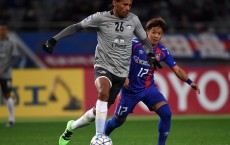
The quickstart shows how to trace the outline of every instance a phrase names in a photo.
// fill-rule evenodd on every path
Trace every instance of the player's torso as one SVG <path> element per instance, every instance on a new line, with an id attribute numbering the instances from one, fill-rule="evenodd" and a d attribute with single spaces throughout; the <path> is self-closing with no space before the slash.
<path id="1" fill-rule="evenodd" d="M 145 51 L 144 52 L 143 47 L 136 47 L 133 51 L 131 58 L 131 62 L 129 74 L 129 87 L 128 91 L 131 92 L 136 93 L 144 90 L 151 85 L 154 84 L 153 76 L 154 72 L 153 68 L 149 66 L 149 65 L 147 61 L 147 55 Z M 141 45 L 140 43 L 136 45 Z"/>
<path id="2" fill-rule="evenodd" d="M 151 86 L 155 85 L 154 82 L 154 68 L 149 66 L 148 62 L 147 61 L 147 55 L 144 50 L 142 45 L 141 44 L 138 40 L 134 39 L 133 41 L 135 42 L 136 40 L 136 43 L 133 43 L 133 50 L 132 54 L 131 61 L 129 76 L 129 89 L 125 91 L 128 92 L 135 93 L 143 91 Z M 162 47 L 160 44 L 155 48 L 154 47 L 153 52 L 158 61 L 162 61 L 164 60 L 166 56 L 164 52 L 162 51 Z"/>
<path id="3" fill-rule="evenodd" d="M 97 64 L 97 61 L 101 64 L 106 65 L 107 69 L 110 69 L 114 74 L 123 76 L 123 77 L 127 76 L 130 63 L 130 59 L 131 53 L 133 34 L 135 29 L 134 19 L 130 16 L 126 17 L 128 18 L 120 19 L 118 18 L 113 15 L 109 14 L 105 15 L 104 14 L 103 20 L 102 20 L 98 29 L 98 45 L 96 53 L 96 62 Z M 98 56 L 102 56 L 102 58 L 97 60 L 97 55 Z M 102 61 L 107 60 L 104 62 Z"/>
<path id="4" fill-rule="evenodd" d="M 13 45 L 11 41 L 5 40 L 4 41 L 0 41 L 0 67 L 5 67 L 5 65 L 9 62 L 11 58 Z"/>
<path id="5" fill-rule="evenodd" d="M 109 14 L 104 16 L 102 21 L 100 24 L 98 34 L 99 38 L 103 40 L 107 40 L 111 45 L 111 47 L 110 47 L 112 50 L 116 48 L 123 48 L 130 47 L 131 50 L 131 47 L 132 43 L 134 28 L 135 30 L 135 25 L 133 20 L 132 17 L 128 17 L 123 19 L 120 19 L 114 16 L 115 15 L 109 15 Z"/>

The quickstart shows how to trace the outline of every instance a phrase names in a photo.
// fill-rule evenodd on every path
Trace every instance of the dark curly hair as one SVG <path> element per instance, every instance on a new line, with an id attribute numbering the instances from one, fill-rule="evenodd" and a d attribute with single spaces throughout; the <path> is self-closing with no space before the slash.
<path id="1" fill-rule="evenodd" d="M 166 30 L 166 22 L 163 18 L 159 17 L 157 18 L 151 19 L 147 22 L 146 27 L 147 32 L 149 30 L 153 27 L 161 27 L 164 33 Z"/>

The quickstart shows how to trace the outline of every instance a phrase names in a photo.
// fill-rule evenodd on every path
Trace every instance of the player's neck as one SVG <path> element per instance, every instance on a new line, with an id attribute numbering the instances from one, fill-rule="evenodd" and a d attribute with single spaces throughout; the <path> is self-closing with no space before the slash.
<path id="1" fill-rule="evenodd" d="M 124 17 L 119 16 L 115 9 L 114 8 L 111 12 L 111 14 L 118 18 L 123 19 Z"/>
<path id="2" fill-rule="evenodd" d="M 157 46 L 157 44 L 151 46 L 153 46 L 153 48 L 154 50 Z"/>

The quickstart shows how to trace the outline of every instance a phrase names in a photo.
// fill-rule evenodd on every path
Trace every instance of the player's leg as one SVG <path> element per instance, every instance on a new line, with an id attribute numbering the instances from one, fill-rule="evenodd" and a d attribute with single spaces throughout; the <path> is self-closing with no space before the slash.
<path id="1" fill-rule="evenodd" d="M 74 121 L 75 120 L 71 120 L 67 122 L 66 128 L 63 134 L 60 136 L 59 141 L 59 145 L 67 145 L 70 140 L 72 133 L 73 135 L 74 130 L 77 130 L 79 128 L 84 127 L 88 125 L 94 121 L 95 119 L 95 117 L 96 111 L 94 106 L 93 108 L 89 109 L 85 114 L 78 119 Z M 108 107 L 109 108 L 112 104 L 109 104 Z"/>
<path id="2" fill-rule="evenodd" d="M 101 68 L 96 68 L 95 70 L 96 72 L 95 83 L 98 93 L 98 100 L 96 106 L 96 117 L 95 121 L 96 125 L 96 134 L 99 134 L 104 133 L 105 122 L 106 120 L 108 110 L 107 109 L 107 103 L 109 100 L 109 104 L 113 104 L 120 90 L 123 86 L 125 81 L 125 78 L 122 78 L 110 73 L 106 70 Z M 99 76 L 101 77 L 98 77 Z"/>
<path id="3" fill-rule="evenodd" d="M 164 97 L 159 91 L 156 87 L 152 87 L 148 89 L 150 91 L 146 91 L 147 93 L 143 99 L 142 101 L 146 104 L 150 111 L 154 111 L 158 114 L 160 118 L 158 126 L 158 130 L 159 134 L 158 139 L 158 145 L 165 145 L 166 141 L 167 138 L 170 130 L 171 122 L 171 116 L 172 114 L 169 106 L 166 99 Z"/>
<path id="4" fill-rule="evenodd" d="M 127 117 L 129 113 L 132 113 L 134 108 L 138 102 L 139 102 L 138 97 L 132 97 L 132 95 L 129 95 L 127 96 L 121 93 L 118 98 L 117 101 L 117 103 L 114 115 L 113 117 L 106 121 L 105 129 L 104 133 L 109 136 L 115 129 L 119 127 L 125 122 Z"/>
<path id="5" fill-rule="evenodd" d="M 5 80 L 1 80 L 2 92 L 2 93 L 4 97 L 5 103 L 8 109 L 9 115 L 8 123 L 7 126 L 9 127 L 13 126 L 14 122 L 15 124 L 14 108 L 14 101 L 12 96 L 11 95 L 12 86 L 11 85 L 11 80 L 9 79 L 3 79 Z"/>
<path id="6" fill-rule="evenodd" d="M 95 112 L 94 108 L 92 108 L 89 110 L 82 116 L 78 119 L 74 121 L 75 120 L 71 120 L 67 122 L 66 128 L 63 134 L 60 136 L 59 141 L 59 145 L 67 145 L 70 140 L 71 136 L 74 133 L 72 132 L 78 128 L 83 127 L 88 125 L 92 122 L 94 121 L 95 117 Z"/>
<path id="7" fill-rule="evenodd" d="M 96 134 L 102 134 L 104 129 L 106 119 L 108 110 L 107 106 L 108 106 L 109 93 L 110 89 L 112 86 L 112 77 L 111 73 L 106 70 L 102 68 L 96 67 L 94 71 L 95 83 L 95 84 L 97 91 L 98 95 L 98 99 L 96 103 L 96 115 L 95 122 L 96 130 Z"/>
<path id="8" fill-rule="evenodd" d="M 96 111 L 94 106 L 93 108 L 89 109 L 85 114 L 78 119 L 72 122 L 70 126 L 70 130 L 74 131 L 75 130 L 78 128 L 80 128 L 88 125 L 94 121 L 95 119 L 95 117 Z M 108 110 L 109 108 L 109 107 L 113 104 L 108 104 Z"/>
<path id="9" fill-rule="evenodd" d="M 158 138 L 158 145 L 165 145 L 168 135 L 170 131 L 171 123 L 171 117 L 172 115 L 171 110 L 169 106 L 166 102 L 161 102 L 157 103 L 154 107 L 156 108 L 156 110 L 155 112 L 159 115 L 160 119 L 158 126 L 159 135 Z"/>

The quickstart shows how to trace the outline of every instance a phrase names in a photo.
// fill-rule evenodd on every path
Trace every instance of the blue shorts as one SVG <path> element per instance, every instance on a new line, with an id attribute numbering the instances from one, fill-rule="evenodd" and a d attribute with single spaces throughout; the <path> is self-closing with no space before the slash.
<path id="1" fill-rule="evenodd" d="M 153 111 L 152 108 L 154 105 L 158 103 L 163 101 L 167 102 L 167 101 L 163 95 L 156 87 L 157 86 L 152 86 L 139 93 L 135 94 L 128 93 L 121 91 L 119 98 L 116 100 L 118 101 L 116 106 L 115 115 L 120 118 L 125 118 L 129 115 L 128 114 L 133 112 L 133 110 L 137 104 L 137 103 L 141 101 L 148 107 L 150 111 Z"/>

